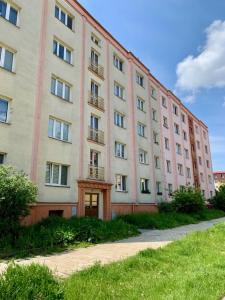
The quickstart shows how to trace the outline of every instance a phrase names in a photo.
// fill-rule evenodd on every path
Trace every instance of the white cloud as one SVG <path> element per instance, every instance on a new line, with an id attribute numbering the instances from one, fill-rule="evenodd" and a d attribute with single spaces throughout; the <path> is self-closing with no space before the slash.
<path id="1" fill-rule="evenodd" d="M 199 54 L 195 57 L 191 55 L 187 57 L 177 65 L 177 71 L 176 69 L 177 76 L 176 89 L 182 91 L 191 92 L 191 95 L 189 95 L 187 100 L 194 100 L 193 94 L 202 88 L 225 87 L 225 21 L 215 20 L 206 30 L 206 41 L 204 46 L 199 49 Z"/>

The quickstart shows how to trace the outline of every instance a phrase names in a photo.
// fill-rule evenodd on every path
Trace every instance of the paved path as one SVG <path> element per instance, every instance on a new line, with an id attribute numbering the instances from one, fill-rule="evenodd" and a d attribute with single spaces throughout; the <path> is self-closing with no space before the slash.
<path id="1" fill-rule="evenodd" d="M 16 263 L 21 264 L 39 263 L 47 265 L 56 275 L 65 277 L 74 272 L 84 269 L 93 265 L 97 262 L 105 264 L 120 260 L 136 254 L 140 251 L 149 248 L 156 249 L 164 246 L 172 242 L 181 238 L 190 232 L 201 231 L 205 230 L 218 223 L 225 222 L 225 217 L 223 218 L 202 222 L 198 224 L 193 224 L 165 230 L 144 230 L 141 235 L 115 242 L 109 243 L 99 244 L 95 246 L 86 248 L 82 248 L 48 256 L 39 256 L 29 259 L 17 260 Z M 7 266 L 5 263 L 0 263 L 0 273 L 4 271 Z"/>

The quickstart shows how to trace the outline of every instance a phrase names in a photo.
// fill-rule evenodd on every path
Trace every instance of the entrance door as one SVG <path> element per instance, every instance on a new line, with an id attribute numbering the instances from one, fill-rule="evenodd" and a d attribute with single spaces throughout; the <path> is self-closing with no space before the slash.
<path id="1" fill-rule="evenodd" d="M 94 217 L 98 218 L 98 211 L 99 199 L 98 194 L 87 193 L 86 195 L 85 193 L 85 216 Z"/>

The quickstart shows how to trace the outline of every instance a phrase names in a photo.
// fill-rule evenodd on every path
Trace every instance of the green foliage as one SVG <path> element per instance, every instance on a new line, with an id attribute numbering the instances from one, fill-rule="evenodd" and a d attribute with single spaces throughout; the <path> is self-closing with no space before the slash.
<path id="1" fill-rule="evenodd" d="M 0 238 L 6 234 L 10 234 L 14 237 L 18 230 L 20 222 L 20 218 L 29 215 L 29 205 L 35 202 L 37 194 L 37 187 L 28 179 L 24 173 L 16 171 L 16 170 L 9 166 L 0 166 Z"/>
<path id="2" fill-rule="evenodd" d="M 59 300 L 63 299 L 63 289 L 61 284 L 56 280 L 51 272 L 47 267 L 33 264 L 29 266 L 10 265 L 4 275 L 0 277 L 0 300 L 7 300 L 11 299 L 18 300 Z"/>
<path id="3" fill-rule="evenodd" d="M 71 245 L 78 245 L 83 242 L 92 243 L 98 243 L 108 241 L 112 241 L 125 238 L 139 234 L 135 226 L 125 223 L 121 220 L 104 221 L 94 218 L 78 218 L 74 217 L 70 219 L 66 219 L 58 217 L 52 216 L 37 224 L 27 227 L 22 227 L 17 238 L 13 246 L 7 239 L 8 238 L 0 240 L 0 257 L 5 257 L 12 255 L 26 256 L 30 254 L 44 253 L 64 249 Z"/>
<path id="4" fill-rule="evenodd" d="M 216 191 L 216 195 L 210 200 L 211 203 L 215 208 L 220 209 L 224 211 L 225 211 L 225 184 L 219 187 L 218 191 Z"/>
<path id="5" fill-rule="evenodd" d="M 174 210 L 174 207 L 171 202 L 160 202 L 158 205 L 159 212 L 166 212 L 164 213 L 170 212 L 174 212 L 175 208 Z"/>
<path id="6" fill-rule="evenodd" d="M 219 218 L 225 216 L 223 212 L 219 210 L 205 208 L 199 212 L 186 214 L 185 213 L 171 212 L 147 213 L 138 213 L 126 215 L 122 215 L 118 217 L 120 219 L 128 223 L 136 226 L 143 229 L 163 229 L 172 228 L 184 225 L 197 223 L 201 221 Z"/>
<path id="7" fill-rule="evenodd" d="M 224 258 L 225 240 L 225 224 L 223 223 L 203 232 L 197 232 L 171 244 L 164 248 L 156 250 L 149 249 L 142 252 L 135 256 L 125 260 L 105 266 L 97 265 L 89 269 L 74 274 L 65 280 L 65 300 L 114 299 L 149 299 L 155 300 L 174 299 L 179 300 L 190 299 L 201 300 L 205 299 L 209 300 L 222 299 L 225 294 L 225 262 Z"/>
<path id="8" fill-rule="evenodd" d="M 173 195 L 172 204 L 174 208 L 177 212 L 188 213 L 200 212 L 205 206 L 205 200 L 200 190 L 190 187 L 185 187 L 180 190 L 176 191 Z"/>

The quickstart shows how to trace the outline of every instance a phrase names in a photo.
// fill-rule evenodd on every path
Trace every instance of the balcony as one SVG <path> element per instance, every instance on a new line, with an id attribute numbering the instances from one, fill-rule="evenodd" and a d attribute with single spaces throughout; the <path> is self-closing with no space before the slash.
<path id="1" fill-rule="evenodd" d="M 90 59 L 89 64 L 89 70 L 93 72 L 101 78 L 104 79 L 104 70 L 103 66 L 102 66 L 98 64 L 97 64 Z"/>
<path id="2" fill-rule="evenodd" d="M 96 180 L 104 181 L 104 169 L 105 168 L 96 166 L 90 165 L 89 165 L 89 179 Z"/>
<path id="3" fill-rule="evenodd" d="M 104 111 L 104 99 L 101 97 L 94 95 L 90 92 L 89 94 L 89 98 L 88 103 L 101 110 Z"/>
<path id="4" fill-rule="evenodd" d="M 90 140 L 100 144 L 104 145 L 104 132 L 100 130 L 98 130 L 94 128 L 91 128 L 89 125 L 89 131 L 88 140 Z"/>

